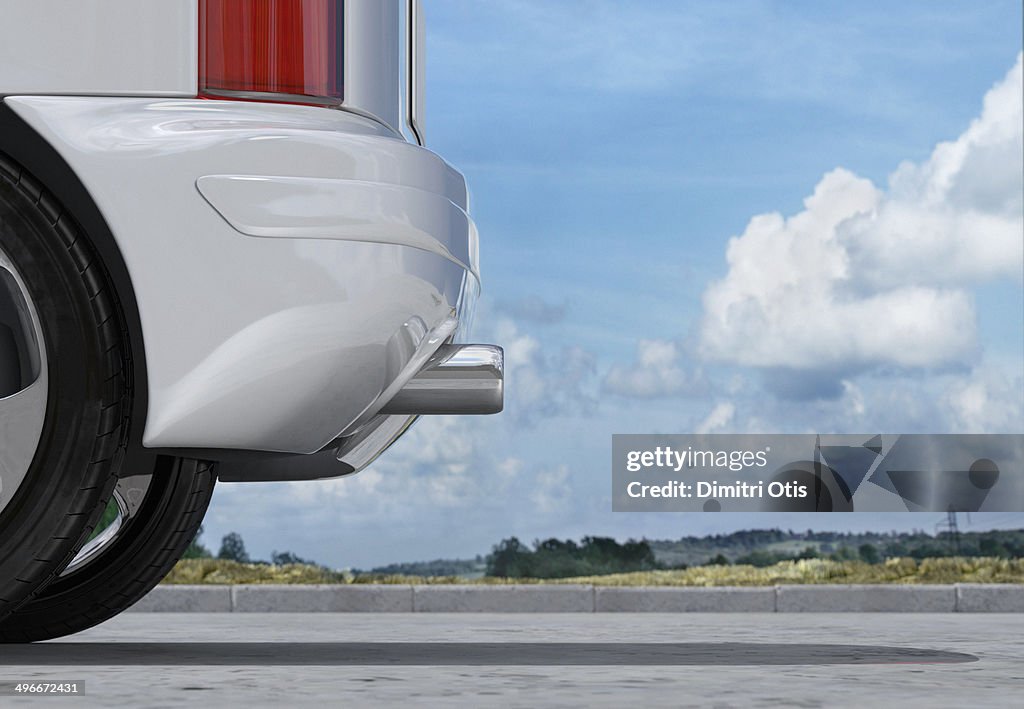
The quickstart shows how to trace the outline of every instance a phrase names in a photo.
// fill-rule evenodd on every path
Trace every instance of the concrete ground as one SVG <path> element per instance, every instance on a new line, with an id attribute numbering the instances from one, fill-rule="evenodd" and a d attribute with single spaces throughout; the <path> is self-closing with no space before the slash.
<path id="1" fill-rule="evenodd" d="M 28 646 L 0 646 L 0 693 L 18 680 L 84 681 L 84 696 L 0 698 L 0 705 L 41 707 L 316 706 L 606 706 L 999 707 L 1016 705 L 1024 682 L 1024 614 L 759 614 L 617 614 L 337 614 L 172 614 L 125 614 L 98 628 L 62 640 Z"/>

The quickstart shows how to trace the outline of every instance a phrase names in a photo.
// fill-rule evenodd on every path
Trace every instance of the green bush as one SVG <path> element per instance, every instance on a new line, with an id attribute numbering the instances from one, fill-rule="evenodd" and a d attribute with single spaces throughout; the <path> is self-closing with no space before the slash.
<path id="1" fill-rule="evenodd" d="M 173 584 L 448 584 L 458 583 L 491 584 L 583 583 L 606 586 L 769 586 L 779 584 L 889 584 L 1024 583 L 1024 559 L 965 557 L 948 557 L 918 560 L 903 556 L 872 565 L 858 560 L 839 562 L 828 559 L 788 560 L 764 567 L 748 565 L 704 565 L 685 569 L 653 570 L 549 579 L 530 577 L 487 577 L 471 581 L 456 576 L 426 577 L 399 575 L 364 574 L 355 575 L 312 565 L 294 564 L 289 565 L 249 564 L 217 559 L 182 559 L 163 582 Z"/>
<path id="2" fill-rule="evenodd" d="M 579 544 L 571 540 L 550 539 L 542 541 L 536 541 L 531 549 L 514 537 L 503 540 L 495 546 L 487 559 L 486 572 L 488 576 L 508 578 L 528 578 L 547 579 L 651 570 L 660 568 L 647 541 L 630 540 L 621 544 L 610 537 L 583 537 Z"/>

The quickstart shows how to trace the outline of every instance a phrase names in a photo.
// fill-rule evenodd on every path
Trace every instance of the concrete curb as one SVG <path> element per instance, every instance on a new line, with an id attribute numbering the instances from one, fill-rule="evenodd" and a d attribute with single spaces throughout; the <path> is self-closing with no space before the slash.
<path id="1" fill-rule="evenodd" d="M 961 612 L 1024 612 L 1024 585 L 980 584 L 956 584 L 957 610 Z"/>
<path id="2" fill-rule="evenodd" d="M 415 612 L 594 612 L 594 587 L 586 585 L 514 585 L 492 586 L 466 585 L 420 585 L 412 587 Z"/>
<path id="3" fill-rule="evenodd" d="M 310 585 L 306 586 L 284 585 L 239 585 L 231 587 L 232 608 L 235 612 L 413 612 L 413 587 L 396 585 Z"/>
<path id="4" fill-rule="evenodd" d="M 145 612 L 230 612 L 234 610 L 232 587 L 225 585 L 159 585 L 127 610 Z"/>
<path id="5" fill-rule="evenodd" d="M 776 587 L 777 612 L 952 612 L 956 610 L 956 586 L 921 585 L 832 585 L 828 586 L 795 585 Z"/>
<path id="6" fill-rule="evenodd" d="M 774 587 L 715 587 L 701 588 L 679 587 L 595 587 L 595 612 L 774 612 L 776 608 L 776 591 Z"/>
<path id="7" fill-rule="evenodd" d="M 137 612 L 519 612 L 531 613 L 554 612 L 827 612 L 1024 612 L 1024 585 L 998 584 L 908 585 L 793 585 L 769 587 L 608 587 L 584 585 L 353 585 L 159 585 L 129 610 Z"/>

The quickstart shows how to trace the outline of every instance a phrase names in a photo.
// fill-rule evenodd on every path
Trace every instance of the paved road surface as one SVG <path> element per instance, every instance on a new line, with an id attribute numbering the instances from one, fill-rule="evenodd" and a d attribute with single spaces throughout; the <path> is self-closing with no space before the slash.
<path id="1" fill-rule="evenodd" d="M 1024 615 L 1020 614 L 542 614 L 126 614 L 100 627 L 61 641 L 29 646 L 0 646 L 0 682 L 25 679 L 85 680 L 84 697 L 0 699 L 0 706 L 162 706 L 452 706 L 690 706 L 1005 707 L 1019 702 L 1024 684 Z"/>

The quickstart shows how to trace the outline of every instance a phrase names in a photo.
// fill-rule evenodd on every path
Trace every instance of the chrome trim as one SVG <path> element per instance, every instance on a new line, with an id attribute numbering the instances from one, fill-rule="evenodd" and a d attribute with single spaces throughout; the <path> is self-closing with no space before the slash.
<path id="1" fill-rule="evenodd" d="M 101 533 L 87 542 L 78 552 L 71 562 L 58 576 L 62 577 L 71 574 L 93 560 L 119 536 L 125 525 L 126 519 L 120 509 L 117 516 Z"/>
<path id="2" fill-rule="evenodd" d="M 422 5 L 421 0 L 409 0 L 407 11 L 406 43 L 407 65 L 406 79 L 407 95 L 407 118 L 410 129 L 419 145 L 425 145 L 425 32 Z"/>
<path id="3" fill-rule="evenodd" d="M 137 516 L 152 479 L 152 474 L 141 474 L 120 478 L 117 482 L 112 497 L 118 508 L 118 512 L 114 520 L 95 537 L 88 541 L 59 575 L 64 576 L 72 573 L 93 561 L 119 537 Z"/>
<path id="4" fill-rule="evenodd" d="M 416 416 L 397 415 L 393 416 L 379 416 L 351 436 L 345 439 L 336 451 L 336 457 L 339 462 L 351 467 L 351 471 L 345 474 L 352 474 L 360 471 L 370 464 L 401 436 L 416 420 Z"/>
<path id="5" fill-rule="evenodd" d="M 371 120 L 382 128 L 385 129 L 395 137 L 405 138 L 404 134 L 396 130 L 380 117 L 366 110 L 342 103 L 336 106 L 328 106 L 325 108 L 341 111 L 364 118 Z"/>
<path id="6" fill-rule="evenodd" d="M 380 413 L 382 406 L 398 393 L 406 384 L 422 370 L 442 345 L 452 337 L 458 326 L 459 321 L 453 317 L 449 317 L 428 332 L 420 332 L 421 321 L 411 320 L 388 341 L 386 359 L 393 362 L 406 362 L 395 376 L 389 376 L 390 383 L 362 413 L 342 429 L 336 438 L 346 438 L 358 433 Z"/>
<path id="7" fill-rule="evenodd" d="M 355 108 L 369 113 L 400 135 L 403 119 L 401 115 L 401 49 L 399 37 L 401 29 L 400 14 L 402 5 L 400 0 L 345 0 L 343 24 L 344 43 L 343 72 L 343 109 Z"/>
<path id="8" fill-rule="evenodd" d="M 254 91 L 240 91 L 225 89 L 216 89 L 204 88 L 200 96 L 233 99 L 240 99 L 281 103 L 311 105 L 329 107 L 340 107 L 343 103 L 343 99 L 329 96 L 318 96 L 306 94 Z"/>
<path id="9" fill-rule="evenodd" d="M 380 411 L 384 414 L 428 415 L 433 414 L 493 414 L 503 410 L 503 350 L 495 345 L 442 345 L 415 376 L 410 379 L 388 402 Z"/>
<path id="10" fill-rule="evenodd" d="M 295 481 L 338 478 L 354 474 L 368 466 L 410 427 L 417 416 L 375 416 L 349 436 L 337 440 L 325 450 L 312 454 L 284 455 L 250 455 L 242 454 L 223 457 L 218 463 L 218 482 L 289 481 Z"/>

